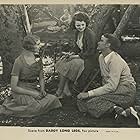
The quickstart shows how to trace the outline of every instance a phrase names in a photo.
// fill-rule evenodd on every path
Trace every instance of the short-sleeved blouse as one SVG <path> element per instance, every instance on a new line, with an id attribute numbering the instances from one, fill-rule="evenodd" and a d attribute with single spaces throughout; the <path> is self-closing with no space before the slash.
<path id="1" fill-rule="evenodd" d="M 36 80 L 37 78 L 38 76 L 39 78 L 39 74 L 42 69 L 42 62 L 40 59 L 39 61 L 32 64 L 31 65 L 27 64 L 23 55 L 22 53 L 15 61 L 15 64 L 14 62 L 13 68 L 11 74 L 13 76 L 19 76 L 19 81 L 26 80 Z"/>

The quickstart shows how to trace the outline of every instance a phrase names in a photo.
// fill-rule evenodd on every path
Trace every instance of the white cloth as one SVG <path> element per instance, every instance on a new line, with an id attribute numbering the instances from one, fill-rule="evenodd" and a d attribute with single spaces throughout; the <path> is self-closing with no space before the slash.
<path id="1" fill-rule="evenodd" d="M 76 44 L 77 44 L 77 45 L 80 49 L 81 51 L 83 48 L 83 41 L 82 43 L 83 36 L 83 32 L 80 38 L 79 36 L 78 36 Z"/>

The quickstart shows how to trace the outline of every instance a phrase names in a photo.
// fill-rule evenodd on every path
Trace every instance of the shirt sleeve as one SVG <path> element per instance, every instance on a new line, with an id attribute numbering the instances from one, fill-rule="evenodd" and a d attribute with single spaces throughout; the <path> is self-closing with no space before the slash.
<path id="1" fill-rule="evenodd" d="M 121 59 L 119 62 L 119 59 L 115 58 L 113 58 L 108 65 L 109 65 L 109 72 L 110 70 L 109 75 L 109 79 L 108 79 L 106 84 L 105 85 L 90 91 L 89 92 L 92 97 L 92 91 L 94 96 L 95 96 L 111 93 L 113 92 L 117 89 L 120 79 L 123 68 L 123 63 L 121 63 Z"/>
<path id="2" fill-rule="evenodd" d="M 11 74 L 13 76 L 19 76 L 22 66 L 22 63 L 20 59 L 18 58 L 17 58 L 14 63 Z"/>

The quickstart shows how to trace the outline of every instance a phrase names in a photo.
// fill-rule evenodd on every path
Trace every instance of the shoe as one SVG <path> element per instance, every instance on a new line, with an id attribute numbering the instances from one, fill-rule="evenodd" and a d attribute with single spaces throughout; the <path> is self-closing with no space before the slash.
<path id="1" fill-rule="evenodd" d="M 121 113 L 125 111 L 124 110 L 123 108 L 118 106 L 114 106 L 114 109 L 116 113 L 115 118 L 116 119 L 123 114 Z"/>
<path id="2" fill-rule="evenodd" d="M 121 115 L 117 116 L 115 119 L 115 123 L 119 124 L 123 124 L 121 123 L 125 122 L 126 119 L 127 118 Z"/>
<path id="3" fill-rule="evenodd" d="M 138 112 L 132 107 L 130 107 L 130 111 L 133 116 L 137 119 L 137 125 L 140 126 L 140 120 Z"/>
<path id="4" fill-rule="evenodd" d="M 130 116 L 131 112 L 131 110 L 132 109 L 128 108 L 126 110 L 125 108 L 126 117 Z"/>

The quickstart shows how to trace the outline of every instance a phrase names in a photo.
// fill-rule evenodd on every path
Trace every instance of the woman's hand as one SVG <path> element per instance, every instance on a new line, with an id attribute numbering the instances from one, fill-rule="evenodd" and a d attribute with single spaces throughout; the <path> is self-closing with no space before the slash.
<path id="1" fill-rule="evenodd" d="M 69 58 L 67 60 L 67 61 L 71 61 L 72 59 L 76 59 L 80 58 L 79 55 L 73 55 L 69 56 Z"/>
<path id="2" fill-rule="evenodd" d="M 41 93 L 43 97 L 47 96 L 47 92 L 44 90 L 42 90 Z"/>
<path id="3" fill-rule="evenodd" d="M 61 60 L 64 59 L 68 60 L 74 53 L 72 52 L 62 52 L 63 56 L 60 58 Z"/>
<path id="4" fill-rule="evenodd" d="M 42 95 L 38 95 L 35 99 L 40 100 L 44 97 Z"/>
<path id="5" fill-rule="evenodd" d="M 36 99 L 39 100 L 41 100 L 44 96 L 40 93 L 42 92 L 37 91 L 33 91 L 33 94 L 31 96 Z"/>
<path id="6" fill-rule="evenodd" d="M 89 96 L 88 92 L 83 92 L 79 94 L 78 93 L 77 98 L 83 100 L 81 99 L 85 99 L 89 97 Z"/>

